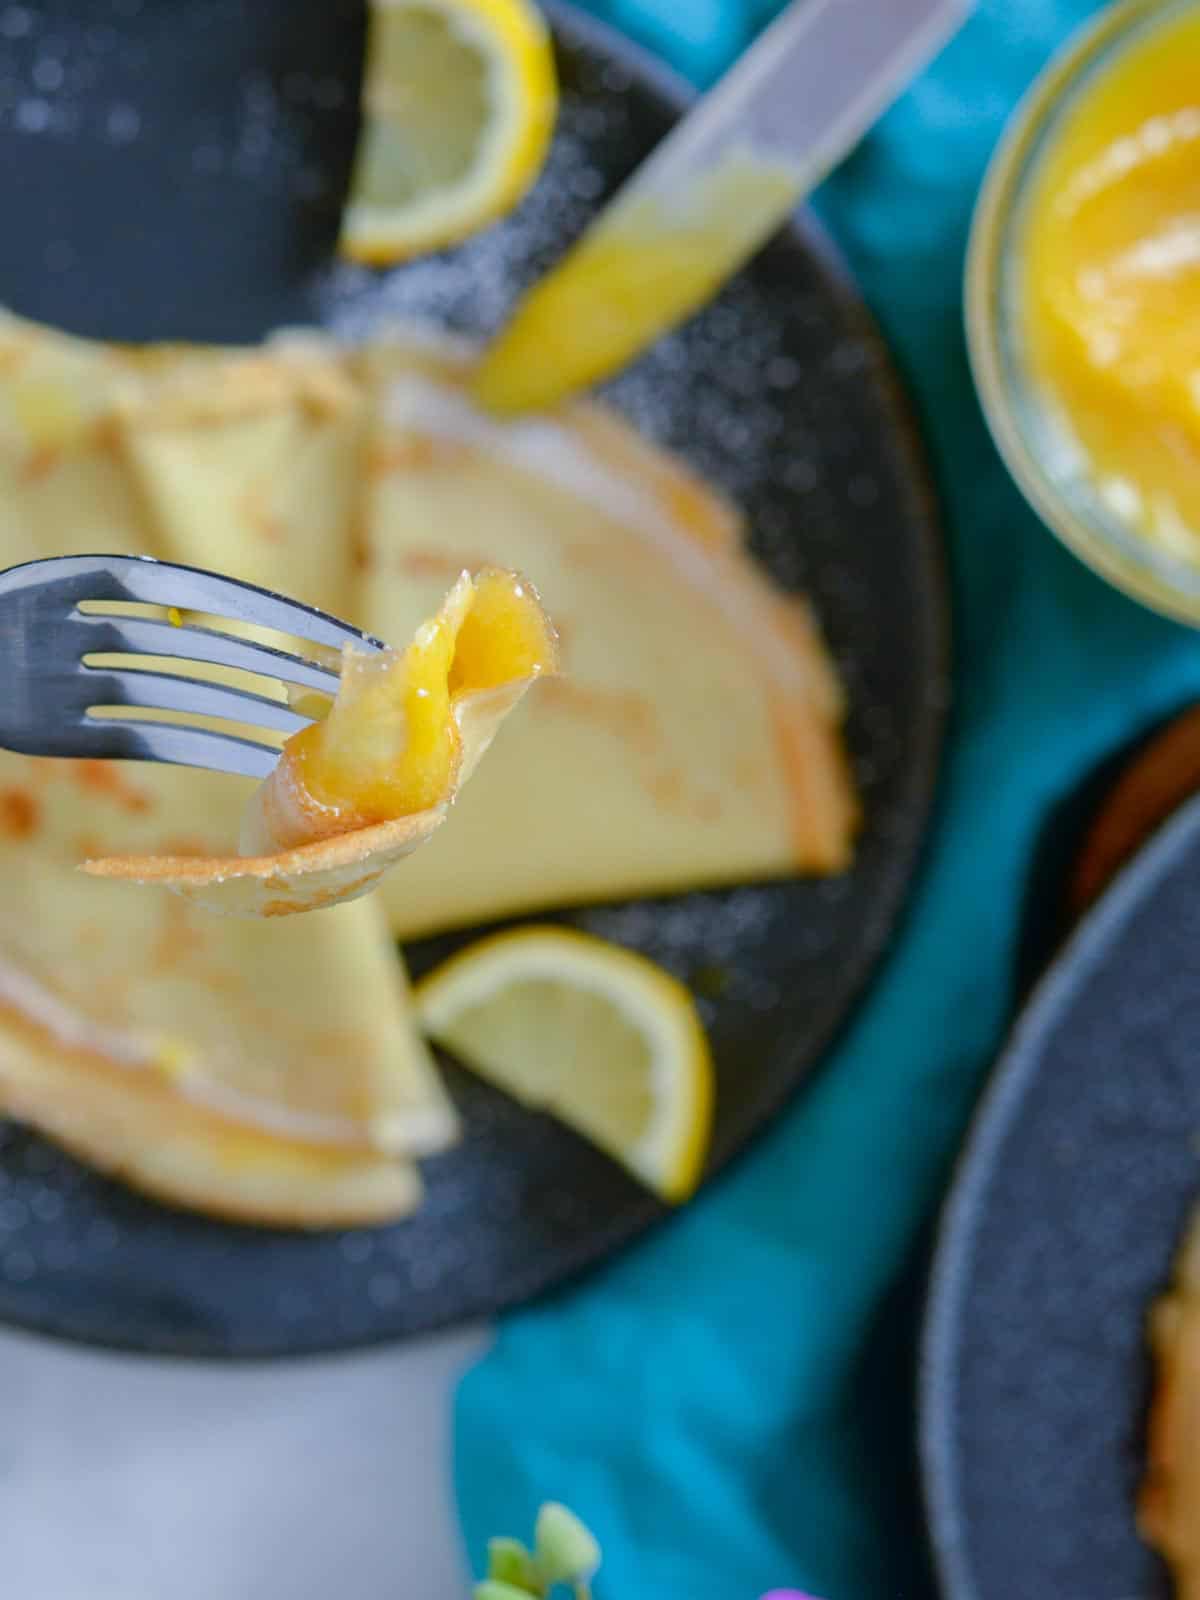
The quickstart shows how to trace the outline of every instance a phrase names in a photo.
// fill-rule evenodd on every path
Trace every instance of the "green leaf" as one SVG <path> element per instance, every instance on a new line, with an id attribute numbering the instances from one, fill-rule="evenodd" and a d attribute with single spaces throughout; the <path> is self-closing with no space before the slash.
<path id="1" fill-rule="evenodd" d="M 506 1582 L 488 1579 L 476 1586 L 473 1592 L 474 1600 L 529 1600 L 529 1591 Z"/>
<path id="2" fill-rule="evenodd" d="M 600 1565 L 601 1551 L 596 1539 L 578 1517 L 561 1504 L 551 1502 L 542 1506 L 538 1515 L 535 1532 L 535 1559 L 538 1573 L 548 1587 L 561 1583 L 586 1585 Z"/>
<path id="3" fill-rule="evenodd" d="M 508 1538 L 495 1538 L 489 1541 L 488 1550 L 489 1559 L 488 1572 L 489 1579 L 507 1584 L 523 1591 L 528 1595 L 541 1596 L 544 1592 L 544 1586 L 531 1554 L 520 1541 Z"/>

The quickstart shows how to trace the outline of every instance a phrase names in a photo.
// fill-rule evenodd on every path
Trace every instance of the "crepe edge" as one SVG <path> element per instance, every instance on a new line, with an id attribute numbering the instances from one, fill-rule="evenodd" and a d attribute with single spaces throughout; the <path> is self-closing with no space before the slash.
<path id="1" fill-rule="evenodd" d="M 368 893 L 389 868 L 424 842 L 443 821 L 449 809 L 449 799 L 428 810 L 268 854 L 248 856 L 127 855 L 87 859 L 80 869 L 93 876 L 167 888 L 220 914 L 274 917 L 322 909 Z"/>
<path id="2" fill-rule="evenodd" d="M 34 1128 L 89 1166 L 159 1201 L 230 1222 L 314 1230 L 395 1221 L 411 1214 L 421 1204 L 422 1184 L 416 1165 L 406 1159 L 334 1148 L 251 1129 L 171 1091 L 170 1084 L 150 1073 L 118 1068 L 87 1049 L 63 1046 L 13 1011 L 3 1007 L 0 1018 L 0 1111 Z"/>

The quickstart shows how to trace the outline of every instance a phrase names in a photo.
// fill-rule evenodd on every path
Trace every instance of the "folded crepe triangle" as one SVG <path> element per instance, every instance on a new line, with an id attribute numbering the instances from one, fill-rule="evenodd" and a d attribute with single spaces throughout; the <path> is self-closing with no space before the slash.
<path id="1" fill-rule="evenodd" d="M 461 797 L 450 825 L 380 889 L 395 932 L 405 939 L 538 909 L 845 869 L 851 858 L 859 811 L 841 739 L 843 694 L 806 602 L 772 584 L 745 548 L 743 518 L 717 493 L 606 410 L 585 401 L 549 418 L 499 423 L 470 403 L 462 359 L 380 344 L 362 359 L 373 397 L 362 530 L 364 566 L 358 623 L 369 631 L 414 625 L 457 569 L 486 560 L 522 571 L 536 585 L 561 636 L 561 675 L 531 699 L 496 746 L 479 781 Z"/>

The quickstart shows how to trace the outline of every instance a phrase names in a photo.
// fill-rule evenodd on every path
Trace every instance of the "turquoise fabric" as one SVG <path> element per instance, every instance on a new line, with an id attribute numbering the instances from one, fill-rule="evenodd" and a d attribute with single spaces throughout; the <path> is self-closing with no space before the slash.
<path id="1" fill-rule="evenodd" d="M 494 1349 L 462 1383 L 457 1404 L 457 1486 L 475 1569 L 486 1534 L 528 1527 L 539 1499 L 566 1499 L 596 1531 L 606 1550 L 599 1600 L 746 1600 L 788 1583 L 834 1600 L 919 1600 L 933 1591 L 923 1560 L 912 1451 L 913 1263 L 983 1076 L 1006 1030 L 1019 915 L 1036 835 L 1048 812 L 1092 765 L 1147 723 L 1200 691 L 1200 638 L 1117 595 L 1060 548 L 1021 500 L 988 439 L 971 386 L 961 328 L 961 267 L 972 200 L 1004 120 L 1049 53 L 1094 7 L 1077 0 L 984 0 L 961 34 L 824 187 L 817 203 L 885 330 L 923 420 L 947 509 L 956 612 L 956 713 L 934 829 L 909 916 L 887 965 L 833 1059 L 752 1154 L 665 1228 L 574 1289 L 502 1321 Z M 712 74 L 772 8 L 742 0 L 596 0 L 596 8 L 701 80 Z"/>

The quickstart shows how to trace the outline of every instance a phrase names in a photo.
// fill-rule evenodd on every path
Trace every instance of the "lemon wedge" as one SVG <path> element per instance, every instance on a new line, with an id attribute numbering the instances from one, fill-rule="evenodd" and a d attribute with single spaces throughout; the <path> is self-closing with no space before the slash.
<path id="1" fill-rule="evenodd" d="M 553 925 L 500 933 L 468 947 L 424 979 L 416 989 L 418 1020 L 429 1036 L 491 1082 L 529 1106 L 549 1111 L 616 1159 L 662 1198 L 678 1203 L 694 1192 L 709 1144 L 713 1095 L 713 1067 L 706 1038 L 688 989 L 649 960 L 599 939 Z"/>
<path id="2" fill-rule="evenodd" d="M 557 93 L 552 44 L 538 9 L 528 0 L 371 0 L 363 98 L 364 121 L 339 243 L 343 254 L 362 262 L 380 265 L 453 244 L 514 207 L 541 169 L 554 123 Z"/>

